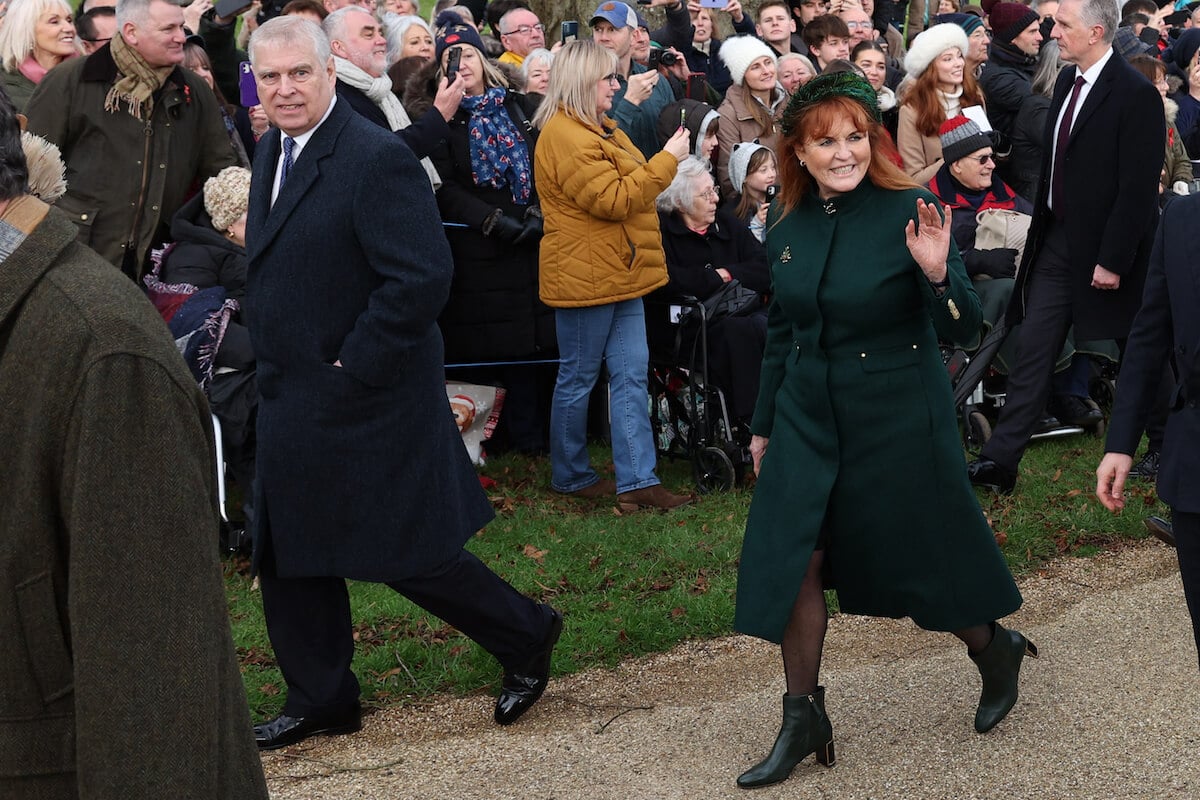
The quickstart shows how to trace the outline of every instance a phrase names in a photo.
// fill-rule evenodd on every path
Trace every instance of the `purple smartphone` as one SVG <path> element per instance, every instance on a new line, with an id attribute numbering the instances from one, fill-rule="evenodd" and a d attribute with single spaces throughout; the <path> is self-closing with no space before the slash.
<path id="1" fill-rule="evenodd" d="M 260 104 L 255 78 L 252 71 L 250 62 L 240 62 L 239 69 L 239 77 L 240 105 L 247 109 Z"/>

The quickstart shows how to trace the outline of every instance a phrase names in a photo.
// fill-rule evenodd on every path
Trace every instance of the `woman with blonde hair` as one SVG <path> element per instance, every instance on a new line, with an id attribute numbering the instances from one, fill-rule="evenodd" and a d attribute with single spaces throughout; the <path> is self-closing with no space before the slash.
<path id="1" fill-rule="evenodd" d="M 560 364 L 552 403 L 550 440 L 552 489 L 575 497 L 598 499 L 615 493 L 622 511 L 648 507 L 667 509 L 687 504 L 691 498 L 669 492 L 655 475 L 656 450 L 648 413 L 648 349 L 642 297 L 669 282 L 655 201 L 670 184 L 690 148 L 688 131 L 681 126 L 648 161 L 607 114 L 619 85 L 617 56 L 588 39 L 568 43 L 556 56 L 545 98 L 532 120 L 540 131 L 533 167 L 544 217 L 544 234 L 540 248 L 540 297 L 554 309 Z M 615 482 L 601 479 L 590 465 L 586 437 L 588 400 L 603 364 L 607 366 Z"/>
<path id="2" fill-rule="evenodd" d="M 64 0 L 12 0 L 0 26 L 0 83 L 18 112 L 23 112 L 36 86 L 48 71 L 66 59 L 82 53 L 82 48 L 76 36 L 72 10 Z"/>
<path id="3" fill-rule="evenodd" d="M 926 184 L 943 164 L 939 134 L 941 124 L 974 106 L 983 107 L 983 94 L 970 71 L 966 69 L 965 57 L 971 47 L 968 38 L 961 26 L 945 22 L 929 28 L 914 39 L 904 61 L 908 75 L 902 86 L 897 131 L 897 145 L 904 164 L 904 171 L 919 184 Z"/>

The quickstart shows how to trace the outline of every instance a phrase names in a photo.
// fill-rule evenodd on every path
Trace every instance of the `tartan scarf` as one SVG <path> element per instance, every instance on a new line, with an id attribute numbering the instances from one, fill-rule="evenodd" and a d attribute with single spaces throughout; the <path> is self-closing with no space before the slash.
<path id="1" fill-rule="evenodd" d="M 111 41 L 110 46 L 113 59 L 121 76 L 111 88 L 105 98 L 105 110 L 111 113 L 118 113 L 123 103 L 130 115 L 139 120 L 148 119 L 152 113 L 154 100 L 153 96 L 162 86 L 165 80 L 175 69 L 174 65 L 156 69 L 150 66 L 138 51 L 126 43 L 119 31 Z"/>

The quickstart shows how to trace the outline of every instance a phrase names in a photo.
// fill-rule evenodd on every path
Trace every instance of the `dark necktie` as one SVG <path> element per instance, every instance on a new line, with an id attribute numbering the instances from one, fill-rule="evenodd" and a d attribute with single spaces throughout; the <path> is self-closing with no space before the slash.
<path id="1" fill-rule="evenodd" d="M 282 166 L 280 181 L 280 187 L 281 189 L 288 176 L 294 162 L 293 155 L 294 148 L 296 143 L 294 139 L 286 136 L 283 140 L 283 148 L 284 158 Z"/>
<path id="2" fill-rule="evenodd" d="M 1083 76 L 1078 76 L 1075 80 L 1072 93 L 1057 133 L 1056 144 L 1051 183 L 1051 200 L 1055 217 L 1061 222 L 1064 217 L 1064 182 L 1063 173 L 1066 155 L 1065 155 L 1070 136 L 1076 106 L 1081 90 L 1085 83 Z"/>

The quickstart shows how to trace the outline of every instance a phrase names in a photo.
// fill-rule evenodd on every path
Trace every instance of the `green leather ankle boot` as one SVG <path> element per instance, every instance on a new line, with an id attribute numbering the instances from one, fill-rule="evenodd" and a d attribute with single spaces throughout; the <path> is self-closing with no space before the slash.
<path id="1" fill-rule="evenodd" d="M 1014 706 L 1018 697 L 1018 679 L 1020 667 L 1025 656 L 1036 658 L 1038 654 L 1036 646 L 1017 631 L 1009 631 L 996 622 L 994 636 L 988 646 L 980 654 L 970 656 L 980 671 L 982 682 L 981 697 L 975 717 L 975 728 L 978 733 L 985 733 L 1002 720 Z"/>
<path id="2" fill-rule="evenodd" d="M 824 709 L 824 687 L 818 687 L 812 695 L 784 695 L 783 700 L 783 719 L 781 729 L 767 758 L 738 777 L 737 783 L 740 788 L 754 788 L 781 782 L 789 776 L 795 766 L 810 754 L 815 753 L 818 763 L 831 768 L 835 761 L 832 727 Z"/>

